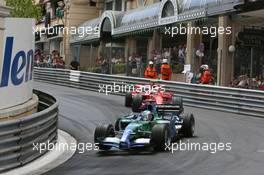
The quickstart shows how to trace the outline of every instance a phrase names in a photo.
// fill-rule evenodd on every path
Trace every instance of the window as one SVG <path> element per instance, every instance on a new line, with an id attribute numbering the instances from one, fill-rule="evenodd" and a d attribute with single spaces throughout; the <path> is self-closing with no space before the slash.
<path id="1" fill-rule="evenodd" d="M 115 0 L 115 10 L 118 11 L 122 11 L 122 0 Z"/>
<path id="2" fill-rule="evenodd" d="M 174 9 L 173 4 L 169 1 L 167 2 L 166 2 L 162 11 L 162 17 L 169 17 L 174 15 Z"/>
<path id="3" fill-rule="evenodd" d="M 105 5 L 105 10 L 112 10 L 113 8 L 113 2 L 111 1 L 112 2 L 107 2 Z"/>
<path id="4" fill-rule="evenodd" d="M 96 6 L 96 2 L 95 2 L 91 0 L 90 1 L 90 6 Z"/>

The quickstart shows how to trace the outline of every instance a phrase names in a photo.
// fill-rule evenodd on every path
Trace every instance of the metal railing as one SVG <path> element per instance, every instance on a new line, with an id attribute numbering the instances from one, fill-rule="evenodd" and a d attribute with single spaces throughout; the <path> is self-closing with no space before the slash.
<path id="1" fill-rule="evenodd" d="M 39 91 L 35 90 L 33 91 L 39 98 L 38 112 L 26 117 L 5 121 L 0 122 L 0 173 L 17 167 L 22 166 L 34 160 L 47 152 L 48 148 L 46 151 L 39 152 L 41 151 L 34 149 L 34 144 L 41 143 L 56 143 L 57 139 L 58 103 L 55 98 L 49 95 Z"/>
<path id="2" fill-rule="evenodd" d="M 202 85 L 182 83 L 178 82 L 166 81 L 159 81 L 159 83 L 164 85 L 166 91 L 170 91 L 174 92 L 178 96 L 183 97 L 184 105 L 189 106 L 213 110 L 217 110 L 222 111 L 264 118 L 264 91 L 241 89 L 231 88 L 206 85 Z M 40 68 L 36 68 L 34 71 L 35 80 L 65 86 L 99 92 L 101 85 L 111 85 L 112 87 L 115 85 L 119 85 L 144 84 L 149 84 L 150 80 L 142 78 L 101 74 L 67 70 L 57 69 Z M 124 95 L 124 92 L 113 92 L 113 91 L 109 93 L 120 95 Z"/>

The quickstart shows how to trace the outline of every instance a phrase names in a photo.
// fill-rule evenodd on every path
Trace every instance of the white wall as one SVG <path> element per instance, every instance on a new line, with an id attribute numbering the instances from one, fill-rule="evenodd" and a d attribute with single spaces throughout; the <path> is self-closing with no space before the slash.
<path id="1" fill-rule="evenodd" d="M 32 98 L 33 92 L 32 93 L 33 84 L 33 80 L 29 78 L 32 73 L 31 69 L 32 65 L 32 61 L 34 54 L 34 40 L 33 26 L 35 25 L 35 21 L 32 19 L 5 18 L 5 27 L 3 45 L 4 45 L 3 52 L 1 55 L 2 59 L 2 63 L 0 63 L 0 109 L 8 108 L 20 104 L 24 103 Z M 8 36 L 9 40 L 14 42 L 8 42 L 10 43 L 7 48 L 6 40 Z M 33 51 L 33 56 L 31 55 Z"/>

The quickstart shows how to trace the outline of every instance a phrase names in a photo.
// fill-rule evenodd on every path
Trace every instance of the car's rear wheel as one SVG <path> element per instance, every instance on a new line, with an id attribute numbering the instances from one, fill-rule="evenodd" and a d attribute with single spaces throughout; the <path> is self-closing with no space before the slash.
<path id="1" fill-rule="evenodd" d="M 169 147 L 171 143 L 170 131 L 168 125 L 164 124 L 158 124 L 153 126 L 151 136 L 151 142 L 155 151 L 165 151 L 165 149 L 168 145 Z"/>
<path id="2" fill-rule="evenodd" d="M 125 106 L 127 107 L 131 107 L 133 98 L 132 99 L 132 95 L 129 91 L 127 94 L 126 92 L 125 101 Z"/>
<path id="3" fill-rule="evenodd" d="M 185 114 L 183 117 L 183 124 L 181 129 L 181 133 L 185 136 L 183 137 L 192 137 L 194 136 L 195 128 L 195 120 L 193 114 L 187 113 L 189 114 Z"/>
<path id="4" fill-rule="evenodd" d="M 135 95 L 132 101 L 132 111 L 135 112 L 140 112 L 140 108 L 143 100 L 142 95 L 138 94 L 136 95 Z"/>
<path id="5" fill-rule="evenodd" d="M 175 105 L 179 106 L 181 112 L 183 112 L 183 101 L 182 97 L 178 97 L 174 95 L 172 98 L 172 104 Z"/>
<path id="6" fill-rule="evenodd" d="M 107 125 L 103 125 L 96 127 L 94 135 L 94 143 L 98 143 L 100 145 L 98 145 L 100 150 L 107 150 L 111 149 L 111 146 L 107 146 L 100 144 L 101 141 L 107 137 L 114 137 L 115 135 L 114 129 L 112 125 L 105 124 Z"/>

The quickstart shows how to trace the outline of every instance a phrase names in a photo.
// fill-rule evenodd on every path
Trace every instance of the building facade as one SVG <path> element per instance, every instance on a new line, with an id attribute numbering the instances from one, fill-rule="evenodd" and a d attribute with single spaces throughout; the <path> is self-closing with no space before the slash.
<path id="1" fill-rule="evenodd" d="M 146 63 L 153 58 L 153 51 L 166 49 L 170 51 L 175 47 L 179 48 L 185 47 L 185 64 L 191 65 L 191 72 L 198 73 L 201 64 L 208 64 L 213 70 L 216 76 L 216 83 L 219 85 L 228 85 L 233 78 L 240 75 L 246 74 L 251 77 L 255 77 L 263 74 L 263 29 L 264 25 L 262 21 L 264 16 L 263 1 L 255 0 L 156 0 L 71 0 L 68 15 L 68 19 L 64 26 L 78 26 L 81 31 L 88 28 L 88 32 L 80 32 L 77 34 L 66 35 L 63 39 L 66 64 L 69 64 L 71 60 L 76 60 L 80 62 L 81 67 L 87 67 L 92 68 L 96 66 L 97 62 L 97 58 L 103 58 L 109 61 L 114 58 L 119 58 L 123 63 L 128 63 L 131 55 L 140 55 L 142 63 Z M 191 29 L 191 32 L 183 32 L 187 29 Z M 75 20 L 81 17 L 81 20 Z"/>
<path id="2" fill-rule="evenodd" d="M 78 27 L 79 25 L 88 20 L 98 17 L 99 11 L 97 7 L 96 8 L 96 3 L 85 0 L 39 0 L 35 2 L 40 5 L 42 9 L 42 16 L 41 20 L 37 22 L 35 31 L 36 31 L 35 35 L 36 41 L 36 49 L 40 50 L 45 54 L 50 54 L 54 51 L 57 51 L 60 55 L 65 61 L 67 66 L 72 57 L 70 49 L 70 44 L 69 40 L 71 35 L 71 30 Z"/>

